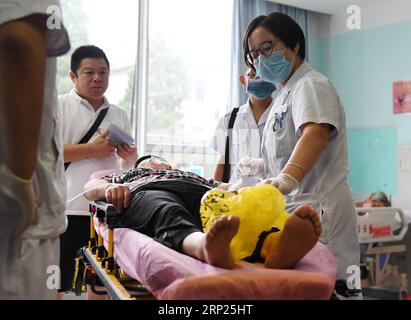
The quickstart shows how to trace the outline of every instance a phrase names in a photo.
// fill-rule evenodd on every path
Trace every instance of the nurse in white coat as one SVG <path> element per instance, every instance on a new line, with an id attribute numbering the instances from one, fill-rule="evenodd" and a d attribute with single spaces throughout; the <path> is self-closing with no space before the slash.
<path id="1" fill-rule="evenodd" d="M 233 110 L 229 111 L 221 118 L 215 131 L 211 145 L 211 148 L 220 154 L 220 158 L 216 166 L 214 176 L 214 180 L 236 184 L 241 183 L 235 169 L 240 160 L 246 157 L 261 158 L 261 144 L 263 132 L 273 101 L 272 93 L 277 89 L 272 83 L 266 82 L 256 78 L 255 72 L 252 68 L 248 67 L 245 75 L 240 75 L 240 84 L 246 91 L 249 96 L 247 103 L 239 107 L 233 123 L 231 138 L 228 142 L 228 150 L 227 147 L 227 137 Z M 227 150 L 228 152 L 228 167 L 225 161 Z M 228 171 L 224 177 L 224 169 Z"/>
<path id="2" fill-rule="evenodd" d="M 269 15 L 257 17 L 250 24 L 244 38 L 244 56 L 247 64 L 256 69 L 257 75 L 266 81 L 281 84 L 281 89 L 268 117 L 264 130 L 262 146 L 262 155 L 265 165 L 264 170 L 259 173 L 265 179 L 262 183 L 270 183 L 278 187 L 283 194 L 298 193 L 307 193 L 314 194 L 318 197 L 322 211 L 323 232 L 320 239 L 327 245 L 336 257 L 338 265 L 338 279 L 349 279 L 353 269 L 359 264 L 359 248 L 357 234 L 357 223 L 351 191 L 347 182 L 348 166 L 345 113 L 337 91 L 327 78 L 313 69 L 305 61 L 305 40 L 303 32 L 296 22 L 287 15 L 279 13 L 273 13 Z M 259 159 L 249 160 L 240 161 L 239 168 L 248 169 L 259 163 Z M 361 285 L 355 281 L 354 285 L 357 289 Z"/>

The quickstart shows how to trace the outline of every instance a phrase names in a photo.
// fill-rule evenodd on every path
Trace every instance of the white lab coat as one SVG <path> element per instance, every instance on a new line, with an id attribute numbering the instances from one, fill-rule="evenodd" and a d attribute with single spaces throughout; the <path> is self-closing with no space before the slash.
<path id="1" fill-rule="evenodd" d="M 357 220 L 350 188 L 347 182 L 348 164 L 345 113 L 337 91 L 326 77 L 312 69 L 308 64 L 304 63 L 296 70 L 278 96 L 270 112 L 264 131 L 262 146 L 262 154 L 266 164 L 266 178 L 273 177 L 278 175 L 287 163 L 301 134 L 299 127 L 308 122 L 330 124 L 334 129 L 330 131 L 328 144 L 314 166 L 301 181 L 297 194 L 307 193 L 317 195 L 322 211 L 323 232 L 320 240 L 329 247 L 337 259 L 338 267 L 338 278 L 345 279 L 349 276 L 347 269 L 350 265 L 359 265 L 359 248 L 357 234 Z"/>
<path id="2" fill-rule="evenodd" d="M 15 200 L 9 198 L 0 192 L 0 299 L 49 299 L 56 298 L 56 291 L 52 284 L 48 287 L 51 267 L 58 267 L 59 261 L 59 235 L 66 229 L 66 218 L 64 214 L 65 203 L 65 184 L 63 162 L 63 148 L 60 125 L 58 118 L 55 84 L 56 72 L 56 57 L 67 52 L 70 47 L 66 30 L 62 24 L 60 29 L 49 29 L 44 33 L 50 59 L 47 60 L 43 111 L 42 115 L 37 164 L 33 178 L 34 187 L 41 204 L 39 209 L 40 221 L 38 225 L 32 226 L 25 232 L 22 239 L 14 238 L 15 228 L 20 209 Z M 51 7 L 59 4 L 58 0 L 38 0 L 34 1 L 20 0 L 0 0 L 0 25 L 37 13 L 48 15 Z M 0 165 L 4 160 L 4 146 L 2 129 L 0 127 Z"/>
<path id="3" fill-rule="evenodd" d="M 261 144 L 264 127 L 273 103 L 266 109 L 257 123 L 250 105 L 249 99 L 246 104 L 243 105 L 239 108 L 232 132 L 232 142 L 230 145 L 230 160 L 231 168 L 230 183 L 234 183 L 238 181 L 239 177 L 235 173 L 236 166 L 242 158 L 246 157 L 261 158 Z M 230 112 L 226 113 L 220 120 L 215 131 L 210 147 L 222 156 L 225 156 L 225 147 L 229 120 L 232 112 L 230 109 Z"/>

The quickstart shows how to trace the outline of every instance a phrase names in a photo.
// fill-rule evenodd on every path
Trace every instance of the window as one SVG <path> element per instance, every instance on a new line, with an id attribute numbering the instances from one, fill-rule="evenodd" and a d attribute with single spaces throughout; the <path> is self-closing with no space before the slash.
<path id="1" fill-rule="evenodd" d="M 147 93 L 145 118 L 145 147 L 146 153 L 160 154 L 174 162 L 179 167 L 211 178 L 218 156 L 211 153 L 207 148 L 219 119 L 227 109 L 231 62 L 232 1 L 210 0 L 149 0 L 148 19 L 148 46 Z"/>
<path id="2" fill-rule="evenodd" d="M 151 0 L 147 1 L 125 0 L 118 2 L 95 0 L 61 0 L 64 23 L 69 32 L 72 49 L 70 53 L 59 59 L 57 82 L 59 95 L 71 90 L 73 86 L 69 77 L 70 57 L 73 50 L 82 45 L 93 44 L 104 50 L 111 64 L 110 84 L 106 96 L 110 102 L 126 109 L 130 114 L 144 108 L 143 117 L 133 116 L 135 128 L 144 128 L 138 133 L 139 153 L 160 155 L 170 160 L 180 168 L 190 170 L 211 178 L 218 157 L 208 147 L 218 121 L 227 109 L 231 63 L 231 35 L 233 4 L 232 0 Z M 137 49 L 143 42 L 148 49 L 147 63 L 143 66 L 146 71 L 141 88 L 145 95 L 144 103 L 138 102 L 135 110 L 131 111 L 133 97 L 136 60 Z M 140 37 L 143 29 L 139 18 L 148 20 L 146 36 Z M 143 2 L 148 6 L 148 13 L 141 15 L 140 7 Z M 137 77 L 143 68 L 137 68 Z"/>
<path id="3" fill-rule="evenodd" d="M 71 51 L 63 57 L 58 59 L 58 68 L 57 81 L 58 93 L 62 94 L 70 91 L 73 87 L 72 83 L 69 77 L 71 53 L 78 47 L 84 45 L 95 45 L 101 48 L 106 54 L 110 62 L 111 67 L 110 76 L 110 84 L 108 89 L 106 95 L 110 103 L 118 105 L 126 110 L 130 113 L 132 101 L 132 94 L 134 74 L 135 59 L 137 47 L 138 17 L 138 1 L 132 0 L 121 0 L 121 7 L 118 2 L 95 0 L 61 0 L 61 4 L 63 13 L 63 21 L 69 33 L 71 45 Z"/>

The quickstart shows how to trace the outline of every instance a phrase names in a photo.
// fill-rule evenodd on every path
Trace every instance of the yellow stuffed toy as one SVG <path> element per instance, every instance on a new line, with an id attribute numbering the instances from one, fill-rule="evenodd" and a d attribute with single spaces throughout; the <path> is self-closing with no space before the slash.
<path id="1" fill-rule="evenodd" d="M 285 210 L 285 203 L 284 198 L 280 191 L 272 185 L 266 184 L 257 186 L 242 188 L 235 192 L 230 192 L 218 189 L 214 189 L 207 192 L 202 198 L 200 211 L 204 232 L 208 231 L 215 221 L 224 215 L 234 215 L 240 217 L 240 226 L 238 232 L 231 242 L 231 248 L 233 255 L 236 260 L 240 260 L 252 255 L 256 247 L 260 234 L 265 231 L 269 231 L 274 227 L 282 229 L 289 215 Z M 272 237 L 272 242 L 274 242 L 276 237 Z M 272 247 L 272 243 L 268 246 Z"/>

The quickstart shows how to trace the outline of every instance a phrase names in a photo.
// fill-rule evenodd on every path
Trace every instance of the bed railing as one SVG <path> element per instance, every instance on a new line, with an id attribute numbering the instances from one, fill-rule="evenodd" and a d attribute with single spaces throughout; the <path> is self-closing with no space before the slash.
<path id="1" fill-rule="evenodd" d="M 117 213 L 113 205 L 100 201 L 93 201 L 89 203 L 90 219 L 90 238 L 88 247 L 84 252 L 86 259 L 93 267 L 95 275 L 99 277 L 105 287 L 110 298 L 116 300 L 139 299 L 153 299 L 152 295 L 146 289 L 143 285 L 136 280 L 130 278 L 119 268 L 114 259 L 114 230 L 116 223 Z M 108 226 L 108 242 L 107 251 L 104 245 L 104 241 L 101 232 L 103 224 Z M 97 217 L 99 232 L 96 232 L 95 219 Z"/>

